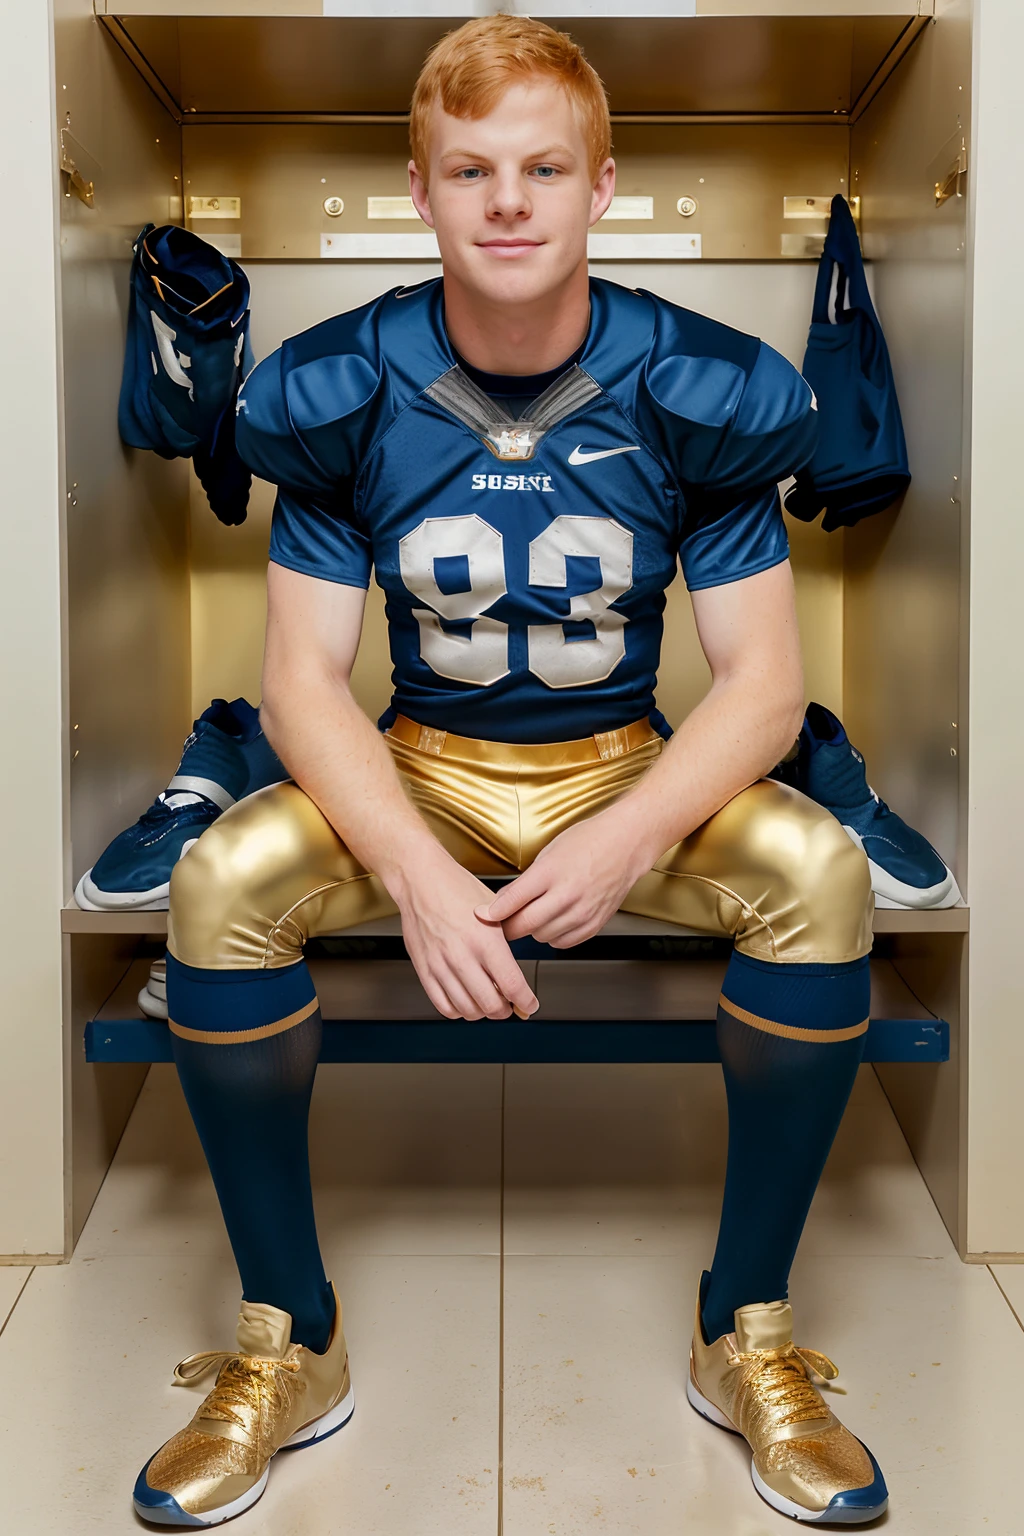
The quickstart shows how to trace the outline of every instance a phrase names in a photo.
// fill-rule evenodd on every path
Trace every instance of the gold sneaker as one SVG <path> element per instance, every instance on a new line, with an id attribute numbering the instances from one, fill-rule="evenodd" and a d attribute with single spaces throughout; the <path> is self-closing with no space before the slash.
<path id="1" fill-rule="evenodd" d="M 208 1351 L 188 1357 L 174 1371 L 175 1384 L 188 1385 L 219 1366 L 216 1384 L 185 1429 L 171 1438 L 150 1460 L 139 1475 L 134 1490 L 134 1510 L 146 1521 L 173 1526 L 204 1527 L 215 1525 L 243 1512 L 259 1499 L 267 1485 L 270 1460 L 279 1450 L 309 1445 L 339 1430 L 352 1416 L 354 1405 L 340 1304 L 335 1291 L 335 1320 L 327 1350 L 321 1355 L 291 1341 L 291 1315 L 272 1306 L 243 1302 L 238 1322 L 236 1351 Z"/>
<path id="2" fill-rule="evenodd" d="M 686 1395 L 692 1407 L 711 1422 L 744 1437 L 752 1451 L 751 1476 L 758 1493 L 775 1509 L 802 1522 L 840 1525 L 864 1523 L 876 1519 L 887 1507 L 889 1493 L 873 1455 L 835 1418 L 810 1376 L 832 1381 L 839 1371 L 824 1354 L 794 1346 L 791 1307 L 784 1301 L 748 1305 L 735 1310 L 735 1331 L 709 1344 L 704 1341 L 699 1297 Z"/>

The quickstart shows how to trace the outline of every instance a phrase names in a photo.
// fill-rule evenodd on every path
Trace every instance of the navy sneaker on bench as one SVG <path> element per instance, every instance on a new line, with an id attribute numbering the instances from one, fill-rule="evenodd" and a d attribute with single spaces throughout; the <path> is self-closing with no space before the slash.
<path id="1" fill-rule="evenodd" d="M 288 776 L 260 729 L 257 711 L 243 698 L 229 703 L 216 699 L 194 724 L 177 769 L 166 788 L 133 826 L 120 833 L 78 883 L 75 894 L 78 905 L 88 910 L 162 910 L 168 907 L 170 876 L 177 861 L 186 855 L 205 829 L 239 798 Z"/>
<path id="2" fill-rule="evenodd" d="M 823 705 L 809 704 L 795 752 L 768 775 L 794 787 L 830 811 L 868 857 L 876 903 L 879 908 L 930 909 L 952 907 L 962 899 L 953 873 L 926 839 L 892 811 L 868 785 L 864 759 L 849 740 L 841 721 Z"/>

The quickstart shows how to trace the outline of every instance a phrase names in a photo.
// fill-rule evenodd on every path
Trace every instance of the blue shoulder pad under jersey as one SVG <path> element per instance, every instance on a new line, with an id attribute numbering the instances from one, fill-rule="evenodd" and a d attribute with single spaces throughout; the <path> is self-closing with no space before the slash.
<path id="1" fill-rule="evenodd" d="M 280 486 L 331 494 L 355 474 L 373 433 L 374 419 L 384 381 L 376 328 L 380 299 L 360 309 L 332 318 L 289 340 L 250 373 L 238 394 L 237 443 L 240 454 L 255 474 Z"/>
<path id="2" fill-rule="evenodd" d="M 816 408 L 812 391 L 795 368 L 764 342 L 651 295 L 657 311 L 655 333 L 637 403 L 642 425 L 655 434 L 681 486 L 699 487 L 710 494 L 761 489 L 791 476 L 811 459 L 817 440 Z"/>
<path id="3" fill-rule="evenodd" d="M 649 295 L 655 307 L 654 335 L 642 377 L 637 383 L 637 423 L 658 449 L 680 489 L 683 502 L 680 557 L 687 586 L 692 591 L 726 584 L 765 571 L 788 557 L 788 543 L 776 485 L 810 460 L 818 437 L 813 394 L 794 367 L 760 340 Z"/>
<path id="4" fill-rule="evenodd" d="M 289 568 L 322 578 L 328 569 L 332 579 L 347 585 L 368 586 L 372 564 L 369 539 L 354 507 L 354 483 L 362 458 L 387 412 L 386 389 L 377 336 L 378 300 L 360 309 L 334 318 L 288 340 L 249 375 L 238 400 L 237 439 L 240 454 L 253 473 L 279 486 L 271 532 L 270 559 Z"/>

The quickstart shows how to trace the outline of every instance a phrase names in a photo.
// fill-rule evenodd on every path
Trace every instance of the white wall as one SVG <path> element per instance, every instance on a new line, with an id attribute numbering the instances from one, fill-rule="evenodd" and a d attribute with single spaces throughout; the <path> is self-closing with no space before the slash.
<path id="1" fill-rule="evenodd" d="M 63 891 L 62 719 L 59 402 L 59 347 L 56 315 L 57 187 L 51 71 L 51 24 L 48 4 L 35 0 L 33 4 L 5 7 L 0 66 L 0 141 L 4 146 L 4 236 L 0 243 L 0 289 L 5 297 L 0 382 L 0 463 L 4 464 L 0 522 L 3 544 L 0 614 L 0 717 L 5 727 L 0 760 L 4 877 L 0 891 L 0 1255 L 61 1253 L 64 1243 L 63 1125 L 64 1107 L 59 913 Z"/>
<path id="2" fill-rule="evenodd" d="M 1024 1079 L 1024 985 L 1017 883 L 1024 860 L 1024 822 L 1019 811 L 1024 772 L 1024 650 L 1020 638 L 1021 584 L 1024 571 L 1024 510 L 1021 505 L 1021 424 L 1024 419 L 1024 285 L 1020 282 L 1024 224 L 1017 187 L 1021 163 L 1020 71 L 1024 50 L 1024 9 L 1019 0 L 976 0 L 974 44 L 974 128 L 970 179 L 974 221 L 971 530 L 969 881 L 972 914 L 970 996 L 968 1246 L 973 1253 L 1024 1252 L 1024 1117 L 1021 1113 L 1021 1084 Z"/>

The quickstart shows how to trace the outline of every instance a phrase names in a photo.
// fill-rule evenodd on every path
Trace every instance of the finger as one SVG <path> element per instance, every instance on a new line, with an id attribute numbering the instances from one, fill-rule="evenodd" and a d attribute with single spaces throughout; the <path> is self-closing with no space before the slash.
<path id="1" fill-rule="evenodd" d="M 590 926 L 585 916 L 577 910 L 570 909 L 551 913 L 538 922 L 533 931 L 536 939 L 541 942 L 555 946 L 564 941 L 568 935 L 587 932 L 589 937 Z"/>
<path id="2" fill-rule="evenodd" d="M 552 948 L 560 950 L 570 949 L 592 938 L 597 930 L 586 927 L 577 927 L 551 936 L 543 941 L 549 944 Z"/>
<path id="3" fill-rule="evenodd" d="M 505 922 L 502 929 L 507 940 L 516 939 L 529 935 L 541 940 L 543 931 L 561 931 L 574 923 L 571 911 L 565 908 L 563 899 L 555 893 L 546 892 Z"/>
<path id="4" fill-rule="evenodd" d="M 522 1019 L 530 1016 L 539 1008 L 539 1001 L 527 982 L 525 976 L 512 956 L 508 955 L 490 966 L 490 973 L 496 985 L 504 997 L 508 999 L 516 1016 Z"/>
<path id="5" fill-rule="evenodd" d="M 542 870 L 538 871 L 537 865 L 533 865 L 516 879 L 503 887 L 489 904 L 482 904 L 475 909 L 475 914 L 480 920 L 492 923 L 502 923 L 527 902 L 533 900 L 546 889 L 547 883 Z"/>
<path id="6" fill-rule="evenodd" d="M 480 1011 L 454 972 L 446 968 L 440 972 L 442 984 L 451 1001 L 455 1011 L 455 1017 L 473 1022 L 481 1017 Z"/>
<path id="7" fill-rule="evenodd" d="M 437 1012 L 448 1019 L 453 1020 L 459 1017 L 458 1011 L 447 993 L 441 985 L 434 977 L 420 975 L 419 979 L 430 1002 Z"/>
<path id="8" fill-rule="evenodd" d="M 452 980 L 459 990 L 461 995 L 466 997 L 469 1009 L 464 1015 L 469 1020 L 477 1020 L 482 1017 L 498 1020 L 507 1018 L 511 1012 L 510 1003 L 497 987 L 478 960 L 472 956 L 461 957 L 457 970 L 451 970 Z M 446 974 L 445 984 L 450 992 L 451 984 Z"/>

